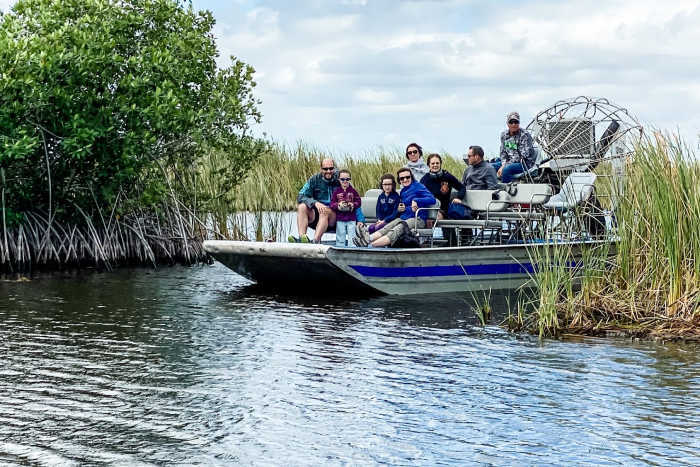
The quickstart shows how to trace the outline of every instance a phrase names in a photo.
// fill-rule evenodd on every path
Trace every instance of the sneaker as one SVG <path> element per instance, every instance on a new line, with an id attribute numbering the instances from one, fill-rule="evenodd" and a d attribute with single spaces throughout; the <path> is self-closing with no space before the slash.
<path id="1" fill-rule="evenodd" d="M 288 242 L 291 243 L 298 243 L 299 241 L 299 239 L 298 239 L 292 235 L 289 235 L 288 238 Z"/>
<path id="2" fill-rule="evenodd" d="M 354 237 L 354 241 L 356 241 L 356 245 L 364 247 L 367 247 L 369 244 L 368 236 L 365 231 L 364 235 L 362 232 Z"/>
<path id="3" fill-rule="evenodd" d="M 370 243 L 370 236 L 368 230 L 366 226 L 362 226 L 359 230 L 359 232 L 357 236 L 362 240 L 362 242 L 366 244 L 366 245 Z"/>
<path id="4" fill-rule="evenodd" d="M 299 239 L 300 242 L 303 243 L 310 243 L 310 241 L 307 235 L 301 235 Z"/>

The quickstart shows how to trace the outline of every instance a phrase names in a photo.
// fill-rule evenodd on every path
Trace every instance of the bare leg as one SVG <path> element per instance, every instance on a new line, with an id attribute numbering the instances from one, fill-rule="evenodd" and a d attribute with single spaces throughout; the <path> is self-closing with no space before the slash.
<path id="1" fill-rule="evenodd" d="M 325 213 L 321 212 L 319 220 L 315 230 L 315 237 L 314 239 L 316 243 L 320 242 L 323 234 L 325 233 L 329 226 L 334 226 L 336 221 L 336 216 L 334 212 L 328 209 Z"/>
<path id="2" fill-rule="evenodd" d="M 382 236 L 371 242 L 371 243 L 373 247 L 380 247 L 389 246 L 390 244 L 390 240 L 388 236 Z"/>
<path id="3" fill-rule="evenodd" d="M 313 221 L 313 210 L 308 208 L 305 203 L 299 203 L 297 210 L 297 222 L 299 237 L 306 234 L 308 227 L 309 223 Z"/>

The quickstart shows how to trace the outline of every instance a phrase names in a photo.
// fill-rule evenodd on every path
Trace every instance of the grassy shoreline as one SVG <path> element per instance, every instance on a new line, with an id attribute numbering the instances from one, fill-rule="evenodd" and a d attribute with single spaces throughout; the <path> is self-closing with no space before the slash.
<path id="1" fill-rule="evenodd" d="M 590 251 L 584 261 L 587 265 L 583 271 L 559 266 L 567 263 L 568 251 L 562 247 L 548 257 L 541 258 L 543 266 L 531 277 L 537 293 L 520 301 L 517 311 L 506 320 L 506 325 L 513 330 L 525 330 L 544 336 L 556 336 L 564 334 L 621 335 L 667 339 L 679 338 L 698 340 L 700 336 L 700 162 L 686 145 L 676 139 L 660 137 L 640 144 L 628 166 L 621 199 L 615 211 L 619 225 L 619 239 L 613 261 L 609 261 L 605 251 Z M 574 275 L 582 273 L 579 287 L 572 287 Z"/>

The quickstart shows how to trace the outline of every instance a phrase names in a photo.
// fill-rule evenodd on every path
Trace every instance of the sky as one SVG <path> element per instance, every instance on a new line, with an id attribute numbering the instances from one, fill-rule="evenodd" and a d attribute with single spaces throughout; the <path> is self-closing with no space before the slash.
<path id="1" fill-rule="evenodd" d="M 211 10 L 217 22 L 215 33 L 220 52 L 219 66 L 228 67 L 231 54 L 254 67 L 263 120 L 256 130 L 281 143 L 293 145 L 301 140 L 322 149 L 356 155 L 376 153 L 377 148 L 402 149 L 410 142 L 418 142 L 427 150 L 462 155 L 470 144 L 482 145 L 488 154 L 496 154 L 508 111 L 518 110 L 524 124 L 556 101 L 581 95 L 604 97 L 632 112 L 646 127 L 679 133 L 693 147 L 697 147 L 700 123 L 700 1 L 679 0 L 661 3 L 655 0 L 558 1 L 390 0 L 285 1 L 259 0 L 191 0 L 195 8 Z M 11 2 L 0 0 L 1 10 Z"/>

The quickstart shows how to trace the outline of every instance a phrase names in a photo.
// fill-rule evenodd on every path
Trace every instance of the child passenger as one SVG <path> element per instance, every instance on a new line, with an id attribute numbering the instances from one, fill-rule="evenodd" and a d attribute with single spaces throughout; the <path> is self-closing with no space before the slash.
<path id="1" fill-rule="evenodd" d="M 380 229 L 399 216 L 398 207 L 400 201 L 400 197 L 396 190 L 396 182 L 393 175 L 387 173 L 382 176 L 380 180 L 382 191 L 377 200 L 376 209 L 377 222 L 368 226 L 368 232 L 371 234 Z"/>
<path id="2" fill-rule="evenodd" d="M 344 169 L 339 171 L 339 180 L 341 186 L 335 189 L 332 193 L 330 207 L 336 214 L 336 246 L 340 247 L 353 246 L 352 239 L 355 233 L 356 221 L 356 210 L 361 206 L 361 198 L 357 191 L 350 185 L 351 175 L 348 170 Z"/>

